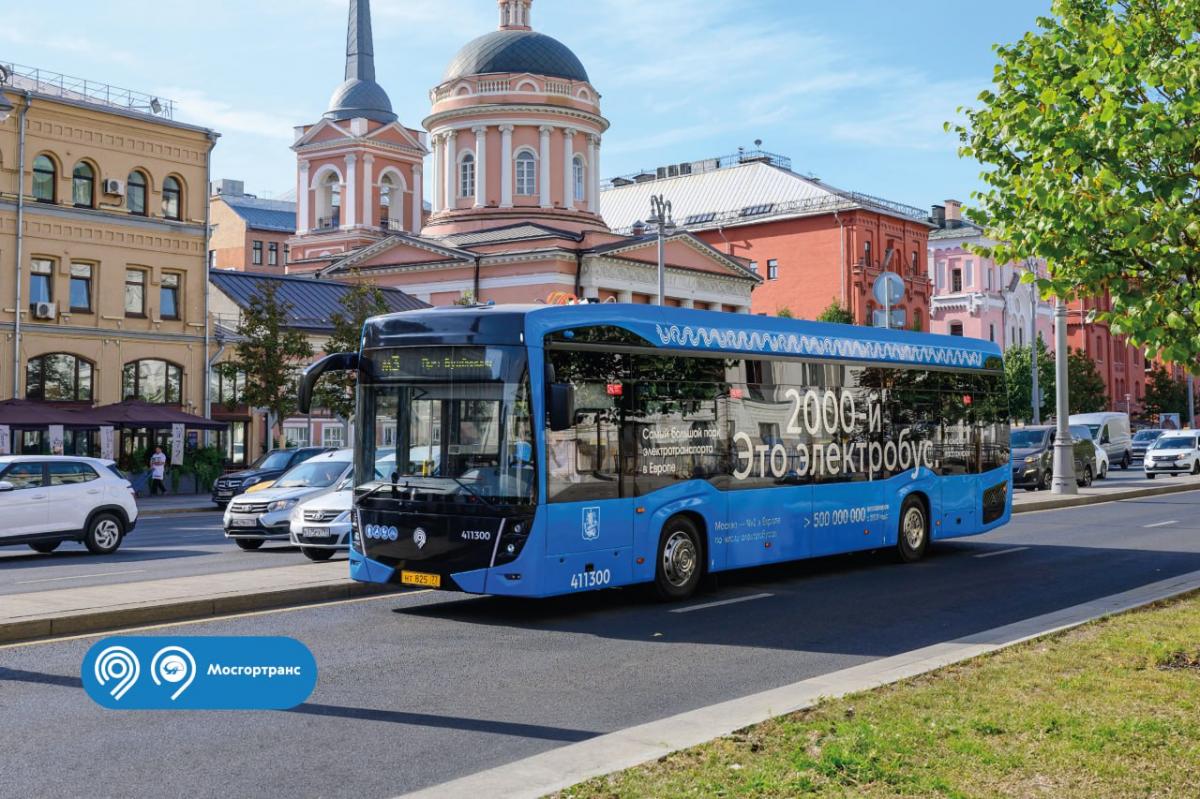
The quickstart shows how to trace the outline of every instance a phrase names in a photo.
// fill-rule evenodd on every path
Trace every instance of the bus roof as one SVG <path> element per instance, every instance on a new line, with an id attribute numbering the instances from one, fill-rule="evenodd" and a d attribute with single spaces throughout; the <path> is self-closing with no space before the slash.
<path id="1" fill-rule="evenodd" d="M 573 328 L 608 325 L 624 328 L 645 339 L 652 346 L 677 350 L 774 355 L 977 369 L 994 366 L 987 361 L 1002 355 L 996 343 L 971 338 L 752 315 L 635 304 L 604 303 L 579 305 L 504 305 L 423 309 L 369 319 L 365 330 L 367 347 L 443 344 L 538 344 L 549 334 Z"/>

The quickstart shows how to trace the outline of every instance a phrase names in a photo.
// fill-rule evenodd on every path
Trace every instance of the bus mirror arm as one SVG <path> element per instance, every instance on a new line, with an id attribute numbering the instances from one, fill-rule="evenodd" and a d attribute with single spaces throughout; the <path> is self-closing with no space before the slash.
<path id="1" fill-rule="evenodd" d="M 575 413 L 574 404 L 574 386 L 569 383 L 549 383 L 548 388 L 548 403 L 550 427 L 551 431 L 558 432 L 568 430 L 573 426 Z"/>
<path id="2" fill-rule="evenodd" d="M 302 373 L 299 385 L 298 410 L 302 414 L 308 414 L 311 409 L 314 391 L 320 377 L 329 372 L 357 370 L 359 365 L 359 353 L 333 353 L 309 365 Z"/>

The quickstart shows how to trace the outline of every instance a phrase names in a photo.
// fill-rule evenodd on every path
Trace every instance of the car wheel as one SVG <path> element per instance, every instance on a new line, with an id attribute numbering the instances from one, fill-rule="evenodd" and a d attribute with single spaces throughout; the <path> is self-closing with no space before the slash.
<path id="1" fill-rule="evenodd" d="M 1192 475 L 1196 475 L 1200 474 L 1200 460 L 1197 460 L 1193 465 L 1191 472 Z"/>
<path id="2" fill-rule="evenodd" d="M 262 539 L 246 539 L 240 538 L 238 539 L 234 539 L 239 548 L 246 551 L 252 551 L 261 548 L 264 542 Z"/>
<path id="3" fill-rule="evenodd" d="M 1037 486 L 1037 490 L 1047 490 L 1051 487 L 1052 479 L 1052 474 L 1050 469 L 1045 469 L 1041 474 Z"/>
<path id="4" fill-rule="evenodd" d="M 301 550 L 305 557 L 315 562 L 319 562 L 329 560 L 336 550 L 328 549 L 306 548 L 302 547 Z"/>
<path id="5" fill-rule="evenodd" d="M 1098 479 L 1102 480 L 1107 478 L 1108 472 L 1108 463 L 1101 463 L 1099 469 Z"/>
<path id="6" fill-rule="evenodd" d="M 34 542 L 29 544 L 30 548 L 39 553 L 46 554 L 53 552 L 61 543 L 61 541 L 41 541 L 39 542 Z"/>
<path id="7" fill-rule="evenodd" d="M 695 591 L 700 582 L 703 570 L 699 535 L 693 523 L 685 517 L 676 517 L 669 521 L 660 534 L 656 563 L 655 590 L 662 600 L 678 600 L 687 598 Z"/>
<path id="8" fill-rule="evenodd" d="M 1145 474 L 1146 478 L 1151 480 L 1155 479 L 1156 475 L 1157 474 L 1149 473 Z"/>
<path id="9" fill-rule="evenodd" d="M 1084 466 L 1078 484 L 1082 487 L 1092 486 L 1093 478 L 1092 468 L 1090 464 Z"/>
<path id="10" fill-rule="evenodd" d="M 1131 466 L 1132 458 L 1130 452 L 1126 451 L 1123 456 L 1121 463 L 1121 469 L 1126 470 Z"/>
<path id="11" fill-rule="evenodd" d="M 897 549 L 898 556 L 903 562 L 910 563 L 918 561 L 924 556 L 929 544 L 929 521 L 924 505 L 918 498 L 909 496 L 904 502 L 901 508 L 898 534 Z"/>
<path id="12" fill-rule="evenodd" d="M 88 550 L 94 554 L 111 554 L 117 550 L 123 537 L 123 530 L 121 522 L 115 515 L 108 513 L 100 513 L 93 517 L 84 536 L 84 542 Z"/>

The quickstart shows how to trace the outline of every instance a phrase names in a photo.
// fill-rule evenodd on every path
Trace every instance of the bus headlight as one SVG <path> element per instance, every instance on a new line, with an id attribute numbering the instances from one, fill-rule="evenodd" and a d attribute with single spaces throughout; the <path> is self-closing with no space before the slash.
<path id="1" fill-rule="evenodd" d="M 361 533 L 361 525 L 358 513 L 347 512 L 350 513 L 351 532 L 350 541 L 352 549 L 361 554 L 365 553 Z"/>
<path id="2" fill-rule="evenodd" d="M 529 536 L 531 524 L 529 519 L 524 519 L 506 526 L 502 533 L 496 553 L 494 565 L 500 565 L 510 563 L 519 557 Z"/>

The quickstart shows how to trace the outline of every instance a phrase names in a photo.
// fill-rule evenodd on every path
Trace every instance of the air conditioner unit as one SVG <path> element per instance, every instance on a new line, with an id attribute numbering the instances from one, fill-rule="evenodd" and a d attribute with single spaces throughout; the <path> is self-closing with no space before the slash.
<path id="1" fill-rule="evenodd" d="M 39 302 L 35 304 L 33 311 L 34 319 L 52 320 L 57 318 L 57 307 L 56 303 L 50 302 Z"/>
<path id="2" fill-rule="evenodd" d="M 117 179 L 108 178 L 103 180 L 102 186 L 104 194 L 109 195 L 124 196 L 125 192 L 125 188 L 123 182 Z"/>

